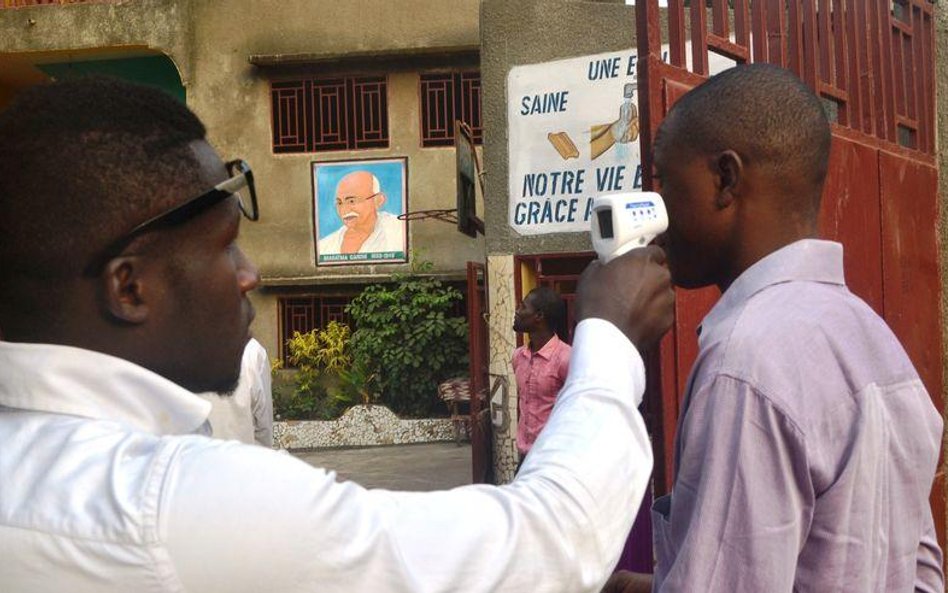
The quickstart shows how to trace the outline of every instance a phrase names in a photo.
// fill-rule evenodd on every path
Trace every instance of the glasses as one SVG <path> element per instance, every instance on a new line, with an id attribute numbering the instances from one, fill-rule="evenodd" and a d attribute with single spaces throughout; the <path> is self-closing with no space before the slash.
<path id="1" fill-rule="evenodd" d="M 237 196 L 239 210 L 249 221 L 258 221 L 259 215 L 255 187 L 250 166 L 244 160 L 234 160 L 225 164 L 230 178 L 216 185 L 208 191 L 173 208 L 143 222 L 121 237 L 114 241 L 95 258 L 86 270 L 86 274 L 96 274 L 104 267 L 106 263 L 118 255 L 137 237 L 158 228 L 179 225 L 195 217 L 209 208 L 232 196 Z"/>
<path id="2" fill-rule="evenodd" d="M 349 206 L 353 206 L 357 204 L 371 199 L 381 194 L 381 192 L 377 192 L 367 197 L 348 196 L 341 198 L 337 198 L 336 203 L 337 207 L 343 205 Z"/>

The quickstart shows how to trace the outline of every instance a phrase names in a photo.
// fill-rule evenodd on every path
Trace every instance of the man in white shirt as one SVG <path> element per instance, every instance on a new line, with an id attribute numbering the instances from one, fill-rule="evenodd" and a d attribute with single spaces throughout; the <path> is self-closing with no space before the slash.
<path id="1" fill-rule="evenodd" d="M 107 79 L 79 79 L 26 90 L 0 118 L 0 322 L 6 341 L 0 343 L 0 577 L 4 593 L 64 591 L 166 592 L 425 591 L 598 591 L 616 562 L 644 492 L 652 464 L 648 435 L 637 409 L 646 382 L 639 349 L 656 341 L 672 323 L 673 293 L 661 249 L 643 248 L 603 266 L 590 265 L 578 290 L 576 329 L 570 375 L 547 425 L 514 482 L 503 487 L 472 485 L 445 492 L 412 493 L 369 490 L 266 448 L 207 438 L 209 405 L 193 392 L 235 388 L 253 311 L 246 294 L 258 284 L 258 273 L 236 243 L 241 218 L 258 219 L 252 172 L 242 160 L 224 164 L 204 138 L 204 127 L 185 107 L 159 91 Z M 67 174 L 60 174 L 60 162 L 72 163 Z"/>
<path id="2" fill-rule="evenodd" d="M 343 177 L 337 185 L 335 203 L 337 212 L 342 223 L 341 227 L 318 242 L 319 255 L 389 252 L 405 252 L 405 223 L 392 214 L 381 209 L 387 199 L 381 188 L 378 178 L 368 171 L 356 171 Z"/>
<path id="3" fill-rule="evenodd" d="M 236 440 L 248 444 L 256 443 L 271 448 L 273 444 L 273 423 L 272 380 L 270 362 L 265 349 L 256 339 L 251 338 L 245 347 L 241 362 L 240 376 L 237 386 L 232 393 L 203 392 L 198 395 L 213 405 L 208 418 L 213 437 L 228 440 Z"/>

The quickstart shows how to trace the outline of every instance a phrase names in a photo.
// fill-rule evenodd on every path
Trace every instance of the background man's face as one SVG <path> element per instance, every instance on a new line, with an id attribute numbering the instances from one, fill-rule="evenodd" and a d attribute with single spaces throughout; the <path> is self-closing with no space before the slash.
<path id="1" fill-rule="evenodd" d="M 345 176 L 339 183 L 336 190 L 336 208 L 339 216 L 346 228 L 370 232 L 375 227 L 377 216 L 377 210 L 381 201 L 379 196 L 370 197 L 374 195 L 372 174 L 359 171 Z"/>
<path id="2" fill-rule="evenodd" d="M 526 296 L 515 312 L 513 327 L 514 331 L 520 333 L 528 333 L 534 330 L 537 323 L 537 312 L 534 306 L 531 293 Z"/>

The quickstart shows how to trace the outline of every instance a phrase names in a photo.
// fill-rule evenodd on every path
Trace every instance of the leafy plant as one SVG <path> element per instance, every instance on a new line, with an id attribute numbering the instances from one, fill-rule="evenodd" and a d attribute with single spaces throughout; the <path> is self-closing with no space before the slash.
<path id="1" fill-rule="evenodd" d="M 339 376 L 341 380 L 340 386 L 347 399 L 360 401 L 364 405 L 370 405 L 377 402 L 379 395 L 378 375 L 370 371 L 363 360 L 356 360 L 349 369 L 340 371 Z"/>
<path id="2" fill-rule="evenodd" d="M 275 389 L 273 394 L 274 417 L 279 420 L 324 420 L 333 418 L 332 411 L 326 399 L 325 392 L 301 394 L 294 390 L 286 391 L 279 391 Z"/>
<path id="3" fill-rule="evenodd" d="M 392 284 L 370 285 L 348 305 L 347 310 L 357 328 L 351 338 L 351 352 L 356 365 L 364 365 L 370 376 L 374 377 L 381 392 L 381 400 L 396 413 L 407 416 L 422 417 L 444 412 L 436 395 L 438 382 L 465 371 L 467 366 L 467 327 L 464 318 L 450 316 L 452 304 L 461 299 L 461 293 L 433 278 L 410 274 L 395 276 Z M 430 272 L 431 266 L 423 263 L 415 271 Z"/>
<path id="4" fill-rule="evenodd" d="M 336 321 L 330 321 L 326 328 L 305 333 L 295 332 L 288 343 L 290 353 L 289 360 L 301 370 L 305 369 L 319 374 L 326 372 L 335 373 L 348 367 L 351 363 L 351 358 L 348 347 L 351 331 L 347 325 Z"/>
<path id="5" fill-rule="evenodd" d="M 298 368 L 295 377 L 296 386 L 293 394 L 273 403 L 283 417 L 290 419 L 330 419 L 338 417 L 346 409 L 360 402 L 364 398 L 354 386 L 349 386 L 340 376 L 350 373 L 353 363 L 349 351 L 350 330 L 347 325 L 333 321 L 328 324 L 326 328 L 305 333 L 295 332 L 287 344 L 289 351 L 289 361 Z"/>

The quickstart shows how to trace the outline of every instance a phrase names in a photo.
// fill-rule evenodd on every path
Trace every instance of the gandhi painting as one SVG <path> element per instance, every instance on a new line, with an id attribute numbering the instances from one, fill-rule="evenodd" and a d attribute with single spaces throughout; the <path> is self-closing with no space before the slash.
<path id="1" fill-rule="evenodd" d="M 407 222 L 399 219 L 397 215 L 405 213 L 406 198 L 405 159 L 385 159 L 385 160 L 313 164 L 317 237 L 317 264 L 330 265 L 353 263 L 382 263 L 407 261 Z"/>

